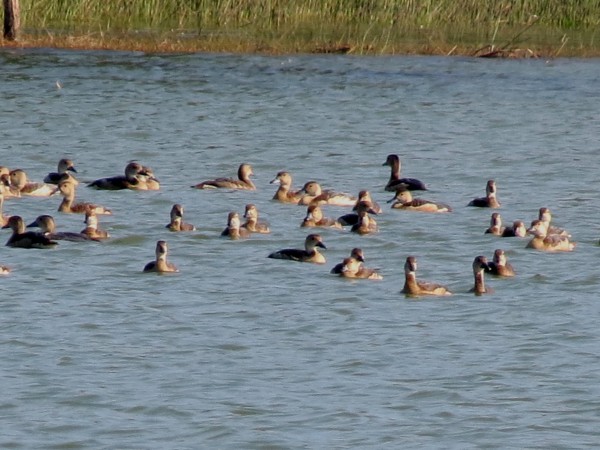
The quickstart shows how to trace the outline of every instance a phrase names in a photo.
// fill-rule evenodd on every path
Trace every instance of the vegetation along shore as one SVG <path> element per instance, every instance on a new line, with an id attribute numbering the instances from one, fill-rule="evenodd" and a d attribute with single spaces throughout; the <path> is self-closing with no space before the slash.
<path id="1" fill-rule="evenodd" d="M 276 54 L 311 53 L 462 55 L 497 57 L 600 57 L 599 29 L 600 11 L 597 0 L 523 0 L 519 1 L 439 0 L 190 0 L 183 1 L 163 0 L 100 0 L 20 0 L 20 31 L 16 41 L 1 40 L 2 47 L 41 47 L 130 50 L 150 52 L 222 52 Z"/>

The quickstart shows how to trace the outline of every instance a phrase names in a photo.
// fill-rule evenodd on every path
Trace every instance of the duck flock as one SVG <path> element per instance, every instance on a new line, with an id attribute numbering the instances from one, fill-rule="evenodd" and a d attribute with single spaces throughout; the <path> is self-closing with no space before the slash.
<path id="1" fill-rule="evenodd" d="M 76 201 L 76 192 L 80 185 L 76 177 L 77 170 L 72 160 L 65 158 L 59 161 L 57 171 L 49 173 L 42 182 L 31 182 L 23 170 L 0 167 L 0 226 L 13 232 L 6 243 L 7 247 L 47 249 L 56 247 L 60 240 L 81 242 L 110 240 L 110 234 L 101 228 L 98 217 L 112 214 L 111 209 L 101 205 Z M 281 170 L 270 183 L 278 186 L 273 197 L 274 201 L 306 207 L 306 215 L 300 224 L 301 228 L 319 228 L 348 229 L 359 236 L 378 232 L 378 224 L 374 217 L 383 211 L 367 190 L 360 191 L 356 197 L 323 189 L 317 181 L 309 181 L 299 190 L 293 190 L 291 172 Z M 498 212 L 491 213 L 490 226 L 484 232 L 501 237 L 531 237 L 527 244 L 528 248 L 549 252 L 571 251 L 576 247 L 569 232 L 551 225 L 552 216 L 549 208 L 541 207 L 537 218 L 527 227 L 524 221 L 518 220 L 505 227 Z M 427 185 L 418 179 L 400 177 L 401 162 L 399 156 L 391 153 L 382 164 L 391 168 L 390 178 L 384 189 L 395 194 L 391 202 L 391 209 L 438 214 L 452 213 L 452 207 L 443 203 L 414 196 L 414 191 L 427 191 Z M 41 215 L 28 225 L 20 215 L 4 215 L 2 208 L 5 200 L 19 199 L 26 196 L 47 197 L 62 196 L 57 211 L 62 214 L 85 214 L 85 228 L 79 232 L 58 232 L 52 215 Z M 125 166 L 124 174 L 92 181 L 87 187 L 102 190 L 160 190 L 160 183 L 150 167 L 132 161 Z M 483 255 L 476 256 L 472 263 L 474 281 L 471 292 L 479 296 L 493 291 L 485 285 L 485 276 L 513 277 L 516 273 L 502 249 L 496 249 L 491 262 Z M 242 220 L 238 212 L 230 211 L 227 217 L 227 227 L 219 234 L 223 238 L 236 240 L 249 238 L 254 233 L 268 234 L 271 230 L 268 224 L 260 220 L 256 205 L 247 203 Z M 326 264 L 326 257 L 318 250 L 327 248 L 320 233 L 311 232 L 306 236 L 303 248 L 288 248 L 270 252 L 269 258 L 318 264 Z M 408 296 L 451 296 L 450 290 L 441 284 L 424 281 L 416 277 L 418 262 L 416 256 L 407 256 L 404 266 L 405 280 L 402 292 Z M 329 270 L 336 276 L 355 279 L 381 280 L 383 276 L 375 269 L 366 267 L 363 249 L 356 247 L 351 250 L 349 256 Z M 251 179 L 253 172 L 251 164 L 244 163 L 239 166 L 237 179 L 219 178 L 203 181 L 190 187 L 198 189 L 257 190 Z M 178 268 L 167 259 L 168 247 L 166 240 L 156 242 L 155 259 L 147 263 L 141 270 L 156 273 L 178 272 Z M 484 197 L 472 199 L 467 206 L 494 209 L 500 208 L 495 180 L 488 180 Z M 196 230 L 195 226 L 184 221 L 182 204 L 173 204 L 166 228 L 173 232 L 190 232 Z M 325 217 L 322 205 L 333 205 L 351 208 L 350 212 L 335 218 Z M 2 264 L 0 274 L 10 274 L 11 268 Z"/>

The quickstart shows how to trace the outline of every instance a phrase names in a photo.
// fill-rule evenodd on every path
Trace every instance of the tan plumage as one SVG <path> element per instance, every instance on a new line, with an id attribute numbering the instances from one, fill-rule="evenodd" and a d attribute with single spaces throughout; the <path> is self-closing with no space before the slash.
<path id="1" fill-rule="evenodd" d="M 253 182 L 251 181 L 250 176 L 254 174 L 251 165 L 244 163 L 238 167 L 238 179 L 226 178 L 220 178 L 204 181 L 195 185 L 191 186 L 192 188 L 203 189 L 211 189 L 220 188 L 246 190 L 255 190 L 256 188 Z"/>
<path id="2" fill-rule="evenodd" d="M 326 204 L 338 206 L 353 206 L 357 200 L 356 198 L 347 194 L 335 192 L 331 190 L 323 190 L 318 182 L 314 181 L 308 181 L 303 187 L 301 191 L 303 194 L 299 202 L 302 205 L 321 205 Z"/>
<path id="3" fill-rule="evenodd" d="M 422 296 L 426 295 L 437 296 L 447 296 L 452 294 L 444 285 L 429 282 L 421 280 L 417 280 L 416 276 L 417 264 L 417 259 L 413 256 L 408 256 L 404 265 L 405 277 L 405 283 L 402 292 L 403 293 L 408 296 Z"/>
<path id="4" fill-rule="evenodd" d="M 195 226 L 191 224 L 183 222 L 183 206 L 179 204 L 174 204 L 170 212 L 170 222 L 166 226 L 169 230 L 174 231 L 195 231 Z"/>
<path id="5" fill-rule="evenodd" d="M 507 260 L 504 250 L 500 249 L 496 249 L 494 253 L 493 260 L 488 265 L 488 271 L 490 274 L 502 277 L 515 277 L 515 272 L 511 264 Z"/>
<path id="6" fill-rule="evenodd" d="M 316 205 L 310 205 L 307 209 L 306 215 L 302 222 L 300 226 L 303 227 L 315 227 L 332 228 L 336 228 L 341 229 L 342 227 L 340 223 L 336 220 L 331 218 L 324 217 L 323 211 L 320 206 Z"/>
<path id="7" fill-rule="evenodd" d="M 485 286 L 485 282 L 484 273 L 490 270 L 489 264 L 487 258 L 484 256 L 477 256 L 474 260 L 472 266 L 474 278 L 474 286 L 469 291 L 479 296 L 485 294 L 493 293 L 493 289 Z"/>
<path id="8" fill-rule="evenodd" d="M 161 240 L 157 241 L 155 253 L 156 259 L 146 264 L 142 272 L 155 272 L 160 273 L 177 272 L 179 271 L 175 265 L 167 261 L 167 256 L 168 250 L 166 241 Z"/>
<path id="9" fill-rule="evenodd" d="M 361 262 L 357 261 L 355 258 L 349 257 L 344 259 L 340 276 L 345 278 L 360 279 L 382 280 L 383 276 L 378 273 L 377 270 L 364 267 Z"/>
<path id="10" fill-rule="evenodd" d="M 269 227 L 266 223 L 259 221 L 258 216 L 258 210 L 255 204 L 246 204 L 245 209 L 244 218 L 246 218 L 246 222 L 240 226 L 252 233 L 267 234 L 271 232 Z"/>
<path id="11" fill-rule="evenodd" d="M 419 198 L 414 198 L 409 190 L 401 189 L 396 191 L 395 197 L 391 200 L 393 209 L 398 209 L 434 213 L 446 213 L 452 211 L 451 207 L 443 203 L 436 202 Z"/>
<path id="12" fill-rule="evenodd" d="M 228 215 L 227 227 L 223 231 L 221 234 L 222 237 L 227 237 L 232 240 L 236 240 L 249 237 L 250 233 L 247 229 L 241 228 L 241 224 L 239 214 L 236 212 L 230 212 Z"/>
<path id="13" fill-rule="evenodd" d="M 286 171 L 280 171 L 273 180 L 270 181 L 270 184 L 276 184 L 280 185 L 272 199 L 285 203 L 298 204 L 302 196 L 302 191 L 293 191 L 291 187 L 292 185 L 292 177 L 290 173 Z"/>
<path id="14" fill-rule="evenodd" d="M 80 232 L 83 234 L 88 236 L 94 240 L 103 240 L 109 238 L 110 236 L 108 232 L 104 230 L 99 228 L 98 222 L 98 218 L 94 208 L 88 208 L 85 214 L 86 214 L 84 222 L 87 226 Z"/>
<path id="15" fill-rule="evenodd" d="M 527 248 L 531 248 L 542 251 L 551 252 L 556 252 L 573 251 L 576 245 L 575 243 L 570 241 L 568 236 L 556 234 L 548 234 L 547 226 L 542 220 L 534 220 L 531 225 L 531 226 L 526 232 L 534 236 L 527 245 Z"/>
<path id="16" fill-rule="evenodd" d="M 91 208 L 98 214 L 111 215 L 112 211 L 105 207 L 85 202 L 75 203 L 76 185 L 67 180 L 59 183 L 58 187 L 59 191 L 63 197 L 63 199 L 58 209 L 59 212 L 84 214 Z"/>

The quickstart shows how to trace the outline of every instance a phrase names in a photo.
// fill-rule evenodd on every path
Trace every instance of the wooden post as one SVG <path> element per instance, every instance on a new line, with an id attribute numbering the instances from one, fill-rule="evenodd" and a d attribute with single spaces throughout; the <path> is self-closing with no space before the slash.
<path id="1" fill-rule="evenodd" d="M 4 10 L 4 38 L 11 41 L 16 40 L 19 31 L 20 23 L 20 17 L 19 0 L 3 0 Z"/>

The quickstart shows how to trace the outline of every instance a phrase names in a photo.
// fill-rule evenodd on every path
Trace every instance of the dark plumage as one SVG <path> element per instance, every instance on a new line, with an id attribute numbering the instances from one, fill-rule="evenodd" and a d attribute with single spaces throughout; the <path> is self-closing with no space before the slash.
<path id="1" fill-rule="evenodd" d="M 359 262 L 365 262 L 363 250 L 360 248 L 353 248 L 350 253 L 350 257 L 353 258 Z M 335 274 L 341 274 L 344 264 L 344 262 L 340 262 L 342 263 L 339 263 L 331 269 L 330 273 Z"/>
<path id="2" fill-rule="evenodd" d="M 42 230 L 42 234 L 51 240 L 63 240 L 75 242 L 82 242 L 84 241 L 97 240 L 86 234 L 73 232 L 56 232 L 56 225 L 53 217 L 49 215 L 40 215 L 31 223 L 26 228 L 37 227 Z"/>
<path id="3" fill-rule="evenodd" d="M 391 167 L 391 173 L 390 178 L 385 188 L 386 191 L 395 191 L 399 189 L 416 190 L 427 190 L 426 185 L 420 180 L 412 178 L 401 178 L 400 175 L 401 165 L 399 155 L 391 154 L 387 156 L 386 160 L 382 165 Z"/>
<path id="4" fill-rule="evenodd" d="M 325 263 L 326 261 L 323 255 L 318 252 L 317 247 L 327 249 L 323 242 L 321 236 L 317 234 L 309 234 L 305 240 L 305 249 L 283 249 L 272 253 L 268 255 L 268 258 L 290 260 L 302 262 L 307 262 L 321 264 Z"/>
<path id="5" fill-rule="evenodd" d="M 51 172 L 42 180 L 46 183 L 58 185 L 62 181 L 69 179 L 70 176 L 69 171 L 77 174 L 73 161 L 69 159 L 63 158 L 58 163 L 57 172 Z"/>
<path id="6" fill-rule="evenodd" d="M 121 190 L 125 189 L 138 190 L 148 190 L 147 184 L 143 181 L 143 177 L 151 176 L 143 166 L 136 162 L 131 162 L 126 166 L 124 175 L 117 176 L 98 179 L 88 184 L 89 187 L 104 190 Z"/>
<path id="7" fill-rule="evenodd" d="M 488 180 L 486 187 L 486 195 L 487 196 L 473 199 L 467 206 L 480 207 L 499 208 L 500 204 L 496 197 L 497 191 L 496 184 L 494 180 Z"/>
<path id="8" fill-rule="evenodd" d="M 7 242 L 5 246 L 20 248 L 37 248 L 39 249 L 52 248 L 58 245 L 58 243 L 50 239 L 43 234 L 30 231 L 28 232 L 25 231 L 25 224 L 23 220 L 20 216 L 11 216 L 7 224 L 1 228 L 10 228 L 14 232 Z"/>

